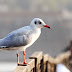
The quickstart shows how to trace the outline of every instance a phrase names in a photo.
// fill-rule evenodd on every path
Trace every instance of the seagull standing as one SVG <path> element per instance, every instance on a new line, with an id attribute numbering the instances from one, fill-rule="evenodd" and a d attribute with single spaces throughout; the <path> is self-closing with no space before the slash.
<path id="1" fill-rule="evenodd" d="M 25 62 L 25 52 L 26 48 L 27 48 L 33 44 L 39 37 L 41 33 L 41 28 L 44 28 L 45 27 L 50 29 L 50 27 L 44 23 L 44 21 L 39 18 L 34 18 L 31 22 L 29 26 L 26 26 L 13 31 L 10 33 L 5 37 L 1 39 L 0 40 L 0 50 L 17 50 L 17 64 L 20 65 L 19 60 L 19 56 L 18 51 L 23 51 L 24 56 L 24 60 L 23 64 L 29 64 Z"/>

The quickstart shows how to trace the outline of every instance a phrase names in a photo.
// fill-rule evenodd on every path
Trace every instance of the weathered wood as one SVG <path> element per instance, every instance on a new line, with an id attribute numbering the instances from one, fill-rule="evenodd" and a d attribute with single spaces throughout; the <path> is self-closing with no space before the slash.
<path id="1" fill-rule="evenodd" d="M 64 53 L 63 53 L 57 56 L 54 61 L 56 63 L 54 64 L 60 63 L 65 59 L 67 59 L 70 55 L 71 57 L 71 52 L 69 51 Z"/>
<path id="2" fill-rule="evenodd" d="M 47 61 L 51 62 L 49 63 L 57 64 L 62 62 L 63 60 L 68 58 L 71 54 L 71 52 L 69 51 L 64 53 L 63 53 L 58 56 L 55 58 L 52 57 L 47 54 L 44 55 L 44 62 Z"/>
<path id="3" fill-rule="evenodd" d="M 54 72 L 54 64 L 51 64 L 51 72 Z"/>
<path id="4" fill-rule="evenodd" d="M 26 66 L 17 66 L 15 70 L 13 71 L 16 72 L 26 72 Z"/>
<path id="5" fill-rule="evenodd" d="M 42 51 L 38 52 L 38 51 L 34 53 L 35 54 L 31 54 L 33 55 L 28 58 L 33 59 L 35 59 L 35 72 L 41 72 L 40 68 L 41 64 L 41 61 L 43 57 L 43 55 Z"/>
<path id="6" fill-rule="evenodd" d="M 40 66 L 41 72 L 44 72 L 44 59 L 42 59 L 41 62 L 41 68 Z"/>
<path id="7" fill-rule="evenodd" d="M 44 66 L 44 72 L 48 72 L 48 54 L 46 54 L 43 56 Z"/>
<path id="8" fill-rule="evenodd" d="M 49 55 L 47 54 L 45 54 L 43 58 L 44 58 L 44 72 L 50 72 L 50 68 L 51 70 L 50 65 L 50 64 L 48 60 L 49 60 L 48 57 L 49 59 Z"/>
<path id="9" fill-rule="evenodd" d="M 54 64 L 54 72 L 56 72 L 56 64 Z"/>
<path id="10" fill-rule="evenodd" d="M 48 69 L 48 72 L 51 72 L 51 65 L 48 61 L 48 67 L 47 65 Z"/>
<path id="11" fill-rule="evenodd" d="M 48 72 L 48 60 L 44 65 L 44 72 Z"/>
<path id="12" fill-rule="evenodd" d="M 45 72 L 46 68 L 46 62 L 44 62 L 44 72 Z"/>
<path id="13" fill-rule="evenodd" d="M 41 50 L 40 52 L 38 51 L 36 52 L 35 52 L 28 58 L 33 59 L 37 59 L 37 64 L 40 63 L 40 62 L 42 58 L 43 52 Z"/>
<path id="14" fill-rule="evenodd" d="M 42 57 L 44 58 L 44 62 L 47 62 L 49 57 L 49 56 L 50 55 L 46 54 Z"/>
<path id="15" fill-rule="evenodd" d="M 27 72 L 30 72 L 32 69 L 33 71 L 33 69 L 35 66 L 35 60 L 33 59 L 26 59 L 26 62 L 31 65 L 27 65 Z"/>
<path id="16" fill-rule="evenodd" d="M 69 51 L 64 53 L 63 53 L 58 56 L 55 58 L 52 57 L 47 54 L 44 55 L 44 72 L 46 71 L 47 72 L 56 72 L 56 64 L 61 63 L 64 59 L 65 64 L 67 61 L 66 62 L 67 58 L 71 55 L 71 52 Z M 48 64 L 48 65 L 47 66 L 47 64 Z"/>
<path id="17" fill-rule="evenodd" d="M 30 72 L 32 69 L 33 71 L 33 69 L 35 66 L 35 60 L 33 59 L 26 59 L 26 62 L 31 65 L 23 66 L 17 66 L 15 70 L 13 71 L 16 72 Z"/>
<path id="18" fill-rule="evenodd" d="M 71 52 L 69 51 L 61 54 L 54 58 L 48 55 L 49 54 L 42 55 L 44 54 L 40 51 L 39 53 L 38 51 L 33 54 L 31 55 L 33 56 L 28 57 L 31 59 L 26 59 L 26 62 L 31 65 L 23 66 L 17 66 L 17 68 L 13 71 L 16 72 L 56 72 L 56 66 L 58 63 L 62 63 L 66 65 L 66 66 L 69 65 L 71 66 L 72 67 L 72 59 Z M 70 61 L 70 62 L 69 63 L 69 61 Z M 70 65 L 70 64 L 71 64 L 71 65 Z"/>

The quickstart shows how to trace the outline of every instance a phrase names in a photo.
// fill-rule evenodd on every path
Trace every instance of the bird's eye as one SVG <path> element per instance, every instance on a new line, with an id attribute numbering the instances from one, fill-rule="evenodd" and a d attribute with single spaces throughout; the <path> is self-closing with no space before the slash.
<path id="1" fill-rule="evenodd" d="M 38 23 L 41 24 L 42 24 L 40 20 Z"/>
<path id="2" fill-rule="evenodd" d="M 36 20 L 34 23 L 37 24 Z"/>

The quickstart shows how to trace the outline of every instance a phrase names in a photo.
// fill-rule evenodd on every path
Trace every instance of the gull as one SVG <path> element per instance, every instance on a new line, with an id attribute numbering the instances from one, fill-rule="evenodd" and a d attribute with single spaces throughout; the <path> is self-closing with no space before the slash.
<path id="1" fill-rule="evenodd" d="M 0 39 L 0 50 L 17 50 L 17 65 L 20 65 L 19 60 L 19 56 L 18 51 L 23 51 L 24 56 L 24 60 L 23 64 L 27 64 L 29 63 L 26 63 L 25 58 L 25 52 L 26 48 L 30 47 L 39 37 L 41 33 L 41 28 L 45 28 L 44 27 L 51 29 L 50 28 L 49 26 L 45 24 L 43 20 L 39 18 L 34 18 L 31 22 L 29 26 L 25 26 L 16 30 L 13 31 L 6 36 L 4 38 Z"/>
<path id="2" fill-rule="evenodd" d="M 61 64 L 57 64 L 57 72 L 71 72 L 66 66 L 60 63 Z"/>

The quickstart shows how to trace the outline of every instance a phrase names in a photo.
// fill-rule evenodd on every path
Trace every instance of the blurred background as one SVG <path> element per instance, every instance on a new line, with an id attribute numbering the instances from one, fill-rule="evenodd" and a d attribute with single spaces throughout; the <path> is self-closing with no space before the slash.
<path id="1" fill-rule="evenodd" d="M 54 57 L 63 52 L 70 43 L 70 42 L 72 39 L 72 0 L 0 0 L 0 38 L 2 38 L 8 34 L 10 32 L 21 27 L 29 25 L 32 19 L 35 18 L 39 18 L 44 19 L 42 20 L 52 28 L 50 29 L 45 29 L 47 28 L 42 29 L 42 33 L 38 40 L 30 47 L 26 49 L 26 58 L 28 58 L 33 52 L 38 51 L 43 51 L 43 53 L 47 53 L 52 56 Z M 4 50 L 6 51 L 0 51 L 0 72 L 12 72 L 16 67 L 16 51 L 8 51 Z M 18 53 L 20 54 L 20 62 L 24 61 L 23 60 L 23 54 L 22 52 Z"/>

